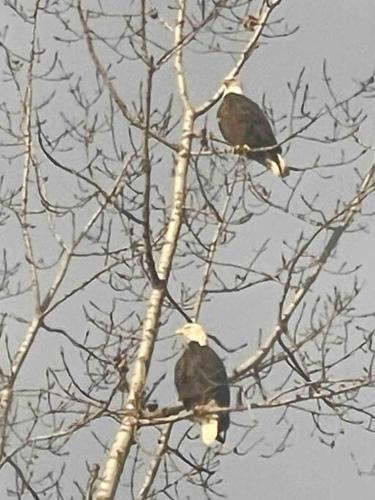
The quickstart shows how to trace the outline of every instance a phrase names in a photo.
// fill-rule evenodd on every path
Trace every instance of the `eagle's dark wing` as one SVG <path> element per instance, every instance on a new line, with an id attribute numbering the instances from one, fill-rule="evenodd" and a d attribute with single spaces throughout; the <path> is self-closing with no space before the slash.
<path id="1" fill-rule="evenodd" d="M 190 409 L 199 404 L 205 404 L 212 400 L 219 406 L 224 407 L 229 407 L 230 401 L 230 394 L 227 375 L 223 362 L 215 352 L 208 346 L 201 346 L 195 342 L 190 342 L 187 347 L 184 353 L 177 363 L 175 369 L 175 383 L 180 399 L 184 404 L 185 408 Z M 225 413 L 220 414 L 220 431 L 228 429 L 229 423 L 229 416 Z"/>
<path id="2" fill-rule="evenodd" d="M 219 123 L 219 127 L 224 138 L 233 146 L 246 145 L 253 148 L 271 146 L 277 143 L 269 121 L 260 107 L 250 99 L 245 96 L 238 94 L 227 94 L 219 108 L 217 115 Z M 281 148 L 277 147 L 274 151 L 276 153 L 281 153 Z"/>
<path id="3" fill-rule="evenodd" d="M 239 154 L 245 154 L 248 158 L 258 162 L 265 166 L 275 174 L 273 175 L 284 177 L 288 175 L 289 170 L 284 160 L 281 155 L 281 147 L 277 146 L 269 150 L 263 151 L 250 151 L 244 147 L 247 146 L 252 149 L 274 146 L 277 142 L 268 119 L 260 107 L 250 99 L 243 95 L 234 93 L 228 93 L 224 97 L 217 114 L 220 130 L 225 139 L 233 146 L 239 148 Z"/>

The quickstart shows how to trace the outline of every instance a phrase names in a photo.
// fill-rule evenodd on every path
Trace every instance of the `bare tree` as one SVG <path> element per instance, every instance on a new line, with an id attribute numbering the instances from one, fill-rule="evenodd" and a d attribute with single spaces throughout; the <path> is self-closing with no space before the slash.
<path id="1" fill-rule="evenodd" d="M 0 480 L 16 498 L 78 498 L 104 500 L 119 498 L 186 498 L 198 490 L 204 499 L 221 496 L 222 462 L 243 460 L 264 438 L 270 413 L 284 426 L 272 433 L 270 457 L 286 449 L 297 413 L 309 415 L 320 441 L 333 447 L 343 428 L 361 427 L 373 433 L 375 416 L 367 390 L 373 386 L 373 306 L 365 300 L 363 253 L 348 263 L 346 253 L 357 237 L 365 235 L 372 213 L 375 165 L 372 145 L 365 142 L 362 132 L 367 118 L 360 106 L 375 97 L 374 75 L 369 75 L 346 93 L 337 91 L 326 62 L 321 71 L 326 94 L 316 99 L 314 88 L 307 83 L 304 68 L 293 82 L 280 68 L 280 82 L 289 92 L 289 101 L 272 106 L 265 96 L 262 105 L 274 127 L 290 165 L 291 175 L 284 180 L 272 178 L 262 167 L 234 154 L 217 133 L 214 107 L 223 96 L 223 79 L 245 74 L 252 56 L 297 33 L 279 13 L 288 0 L 214 0 L 159 2 L 140 0 L 121 2 L 54 0 L 8 1 L 0 8 L 7 20 L 0 28 L 2 60 L 0 224 L 3 244 L 0 273 Z M 225 359 L 232 387 L 231 428 L 226 444 L 207 449 L 200 443 L 193 416 L 178 403 L 172 384 L 174 365 L 181 348 L 173 334 L 177 326 L 186 321 L 200 321 L 209 328 L 212 314 L 228 329 L 241 309 L 243 331 L 210 331 L 212 345 Z M 219 61 L 223 61 L 203 91 L 197 91 L 198 68 Z M 267 320 L 257 324 L 257 308 L 262 309 Z M 339 188 L 338 177 L 343 175 L 345 189 Z"/>

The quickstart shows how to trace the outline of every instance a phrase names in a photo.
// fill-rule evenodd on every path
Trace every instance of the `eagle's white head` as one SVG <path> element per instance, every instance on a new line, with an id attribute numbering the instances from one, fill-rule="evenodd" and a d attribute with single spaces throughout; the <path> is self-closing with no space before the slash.
<path id="1" fill-rule="evenodd" d="M 175 334 L 182 335 L 187 343 L 192 342 L 196 342 L 203 346 L 207 345 L 207 335 L 204 330 L 199 324 L 195 323 L 187 323 L 177 330 Z"/>
<path id="2" fill-rule="evenodd" d="M 236 76 L 231 78 L 229 78 L 224 80 L 223 84 L 225 89 L 224 91 L 224 95 L 228 94 L 229 93 L 233 93 L 243 95 L 243 90 L 239 75 Z"/>

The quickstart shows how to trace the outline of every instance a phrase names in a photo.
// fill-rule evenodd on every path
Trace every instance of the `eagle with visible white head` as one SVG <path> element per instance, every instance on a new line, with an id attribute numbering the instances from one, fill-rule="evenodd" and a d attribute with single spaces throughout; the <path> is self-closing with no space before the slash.
<path id="1" fill-rule="evenodd" d="M 227 142 L 234 146 L 236 152 L 246 155 L 247 158 L 254 160 L 265 166 L 277 176 L 284 177 L 289 174 L 289 170 L 285 163 L 284 159 L 281 155 L 282 151 L 280 146 L 276 146 L 277 142 L 268 119 L 260 107 L 254 102 L 243 94 L 242 86 L 238 77 L 224 80 L 225 91 L 223 100 L 218 110 L 217 115 L 220 131 Z M 276 147 L 272 149 L 261 151 L 256 151 L 257 148 L 273 147 L 274 144 Z"/>
<path id="2" fill-rule="evenodd" d="M 204 411 L 210 412 L 210 408 L 229 408 L 230 400 L 230 393 L 228 379 L 224 364 L 217 354 L 207 344 L 207 335 L 201 326 L 196 323 L 187 323 L 175 333 L 182 335 L 186 344 L 185 350 L 175 367 L 175 383 L 179 397 L 187 410 L 200 408 L 202 414 L 197 419 L 201 427 L 201 436 L 203 443 L 210 447 L 216 440 L 224 442 L 226 432 L 230 423 L 228 410 L 217 413 L 208 413 L 204 415 Z"/>

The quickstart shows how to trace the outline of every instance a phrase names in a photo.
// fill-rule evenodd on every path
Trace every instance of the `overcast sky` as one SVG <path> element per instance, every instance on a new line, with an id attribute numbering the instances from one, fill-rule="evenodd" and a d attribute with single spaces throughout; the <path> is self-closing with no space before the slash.
<path id="1" fill-rule="evenodd" d="M 280 436 L 289 429 L 285 422 L 278 424 L 280 413 L 254 409 L 248 416 L 234 417 L 260 423 L 252 441 L 253 445 L 263 435 L 263 440 L 245 457 L 229 455 L 222 459 L 224 481 L 219 490 L 231 500 L 319 500 L 349 500 L 355 496 L 362 500 L 374 499 L 375 477 L 367 474 L 375 460 L 375 437 L 354 426 L 345 428 L 343 434 L 335 437 L 335 447 L 331 448 L 321 442 L 308 415 L 295 412 L 289 423 L 293 428 L 286 447 L 269 459 L 265 456 L 273 453 L 280 442 Z M 305 68 L 304 81 L 309 84 L 317 109 L 329 99 L 323 82 L 322 69 L 325 59 L 338 97 L 344 97 L 357 89 L 357 82 L 370 76 L 375 71 L 374 48 L 375 3 L 371 0 L 284 0 L 272 19 L 285 18 L 290 28 L 300 27 L 293 36 L 269 40 L 257 50 L 241 73 L 245 93 L 258 102 L 265 98 L 279 116 L 289 107 L 287 82 L 294 82 L 301 69 Z M 214 295 L 202 311 L 201 320 L 208 330 L 232 346 L 247 342 L 249 351 L 256 348 L 256 334 L 249 339 L 249 330 L 268 332 L 276 320 L 278 297 L 272 289 L 265 287 L 234 296 Z M 352 237 L 346 235 L 338 252 L 341 260 L 348 262 L 348 266 L 363 265 L 358 274 L 365 291 L 357 303 L 365 310 L 372 310 L 375 295 L 374 251 L 375 247 L 374 224 L 368 222 L 368 231 Z M 270 248 L 279 253 L 283 240 L 295 237 L 299 230 L 294 221 L 280 214 L 276 222 L 271 215 L 254 222 L 231 249 L 233 260 L 246 260 L 249 243 L 253 252 L 265 239 L 271 237 Z M 233 57 L 202 55 L 198 67 L 194 53 L 187 56 L 188 79 L 193 100 L 198 104 L 210 96 L 232 65 Z M 305 176 L 301 190 L 307 198 L 320 191 L 319 207 L 334 207 L 337 199 L 351 196 L 356 177 L 353 172 L 331 169 L 332 179 L 325 181 L 314 171 Z M 64 483 L 67 494 L 76 495 L 70 485 L 86 461 L 100 461 L 102 456 L 96 443 L 83 431 L 72 447 L 78 451 L 69 462 Z M 45 375 L 38 367 L 47 349 L 58 361 L 59 355 L 54 339 L 43 337 L 35 345 L 23 373 L 24 385 L 34 386 Z M 311 164 L 319 151 L 320 145 L 294 140 L 288 154 L 290 165 L 302 168 Z M 9 38 L 16 49 L 26 52 L 26 40 L 16 27 L 17 22 L 10 9 L 2 5 L 0 9 L 0 33 L 9 23 Z M 84 333 L 86 327 L 81 309 L 62 309 L 54 318 L 69 329 L 73 326 Z M 363 142 L 374 143 L 375 117 L 375 102 L 363 100 L 358 104 L 369 116 L 361 131 Z M 154 102 L 167 100 L 167 92 L 175 92 L 174 73 L 161 72 L 156 83 L 157 91 Z M 286 186 L 269 176 L 264 181 L 275 201 L 285 199 L 289 192 Z M 170 369 L 169 374 L 157 397 L 164 404 L 176 401 Z M 86 53 L 82 52 L 71 63 L 70 69 L 78 68 L 89 73 L 92 65 Z M 5 467 L 0 473 L 0 498 L 5 500 L 10 473 Z M 230 371 L 247 354 L 241 351 L 232 356 L 221 352 Z M 329 275 L 322 278 L 314 293 L 336 285 L 337 276 Z M 338 147 L 321 152 L 324 162 L 336 161 L 340 151 Z M 11 182 L 18 183 L 17 172 L 1 161 L 0 172 L 6 172 Z M 210 131 L 218 136 L 215 107 L 209 112 L 208 125 Z M 124 78 L 129 87 L 129 95 L 138 88 L 139 81 L 129 73 Z M 355 164 L 363 173 L 372 160 L 368 153 Z M 75 114 L 62 97 L 52 106 Z M 154 370 L 159 373 L 163 365 L 161 351 L 157 349 Z M 160 175 L 161 189 L 169 190 L 170 176 Z M 108 422 L 108 428 L 100 431 L 110 439 L 117 426 Z M 7 100 L 7 87 L 0 82 L 0 102 Z M 274 257 L 270 251 L 260 265 L 266 269 Z M 54 187 L 57 196 L 65 196 L 63 183 Z M 39 27 L 48 39 L 51 27 L 47 24 Z M 350 286 L 352 278 L 338 280 L 340 286 Z M 227 438 L 230 444 L 239 431 L 234 428 Z M 78 267 L 72 282 L 87 271 Z M 162 338 L 170 333 L 169 326 L 160 332 Z M 25 315 L 29 305 L 26 300 L 23 304 Z M 24 252 L 15 244 L 15 254 Z M 7 238 L 16 237 L 8 228 Z M 103 303 L 111 301 L 111 297 L 103 296 Z M 39 244 L 43 247 L 43 228 Z M 177 324 L 180 319 L 176 317 L 171 323 Z M 195 500 L 201 498 L 196 490 Z M 51 124 L 53 116 L 46 116 Z"/>

